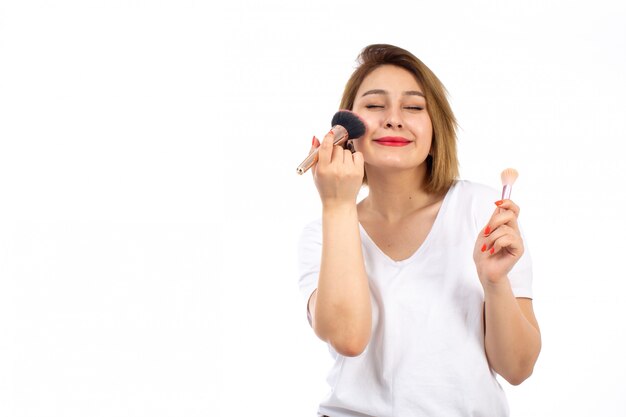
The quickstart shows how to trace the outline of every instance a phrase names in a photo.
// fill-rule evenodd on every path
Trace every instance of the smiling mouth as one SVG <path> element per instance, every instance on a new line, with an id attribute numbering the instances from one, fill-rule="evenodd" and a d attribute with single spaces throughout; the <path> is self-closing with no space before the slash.
<path id="1" fill-rule="evenodd" d="M 405 146 L 411 143 L 412 142 L 407 139 L 402 137 L 383 137 L 378 139 L 374 139 L 374 142 L 384 146 Z"/>

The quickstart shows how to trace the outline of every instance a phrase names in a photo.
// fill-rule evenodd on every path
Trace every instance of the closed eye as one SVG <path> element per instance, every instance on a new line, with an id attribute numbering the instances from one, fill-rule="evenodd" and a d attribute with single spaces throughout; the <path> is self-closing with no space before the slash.
<path id="1" fill-rule="evenodd" d="M 372 108 L 384 108 L 384 106 L 382 105 L 375 105 L 372 104 L 364 106 L 369 109 Z"/>
<path id="2" fill-rule="evenodd" d="M 424 108 L 425 107 L 415 106 L 409 106 L 405 107 L 406 109 L 413 110 L 423 110 Z"/>

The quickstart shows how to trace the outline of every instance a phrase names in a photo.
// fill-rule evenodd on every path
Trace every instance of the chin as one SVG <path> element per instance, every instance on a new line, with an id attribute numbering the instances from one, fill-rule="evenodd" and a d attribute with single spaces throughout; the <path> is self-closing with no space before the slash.
<path id="1" fill-rule="evenodd" d="M 375 170 L 379 172 L 389 172 L 389 173 L 405 171 L 417 169 L 420 165 L 410 164 L 368 164 L 368 168 L 371 170 Z"/>
<path id="2" fill-rule="evenodd" d="M 416 160 L 408 160 L 405 158 L 388 157 L 386 158 L 372 158 L 368 163 L 369 165 L 376 166 L 382 168 L 384 167 L 402 169 L 408 169 L 417 167 L 425 162 L 425 159 L 420 161 Z"/>

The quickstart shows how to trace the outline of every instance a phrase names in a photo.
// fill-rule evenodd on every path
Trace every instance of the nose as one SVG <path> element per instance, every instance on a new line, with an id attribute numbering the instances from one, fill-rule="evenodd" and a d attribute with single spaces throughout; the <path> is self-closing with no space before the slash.
<path id="1" fill-rule="evenodd" d="M 397 122 L 390 119 L 388 119 L 385 125 L 388 128 L 394 128 L 394 127 L 398 128 L 402 128 L 403 126 L 401 122 Z"/>
<path id="2" fill-rule="evenodd" d="M 388 128 L 397 128 L 401 129 L 403 126 L 401 115 L 399 113 L 396 109 L 390 109 L 385 122 L 385 127 Z"/>

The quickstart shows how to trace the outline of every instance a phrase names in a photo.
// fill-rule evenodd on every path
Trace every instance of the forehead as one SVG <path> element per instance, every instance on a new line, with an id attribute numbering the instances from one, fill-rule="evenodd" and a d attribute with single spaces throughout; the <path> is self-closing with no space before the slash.
<path id="1" fill-rule="evenodd" d="M 408 70 L 394 65 L 384 65 L 375 69 L 365 77 L 357 92 L 357 98 L 361 97 L 363 93 L 370 90 L 379 89 L 388 91 L 391 93 L 397 92 L 401 93 L 407 91 L 418 91 L 423 92 L 422 86 Z"/>

